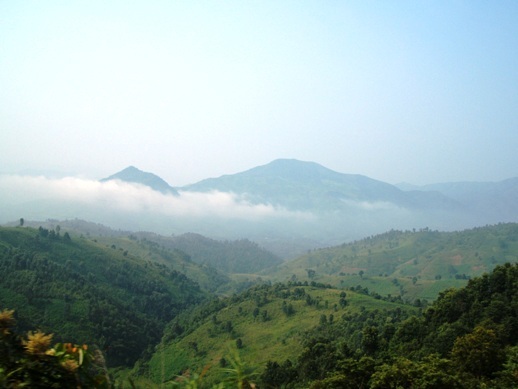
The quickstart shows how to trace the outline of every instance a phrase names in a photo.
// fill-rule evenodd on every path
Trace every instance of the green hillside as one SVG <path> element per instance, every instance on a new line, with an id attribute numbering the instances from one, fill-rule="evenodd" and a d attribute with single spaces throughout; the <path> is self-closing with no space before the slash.
<path id="1" fill-rule="evenodd" d="M 473 279 L 463 288 L 444 291 L 428 309 L 422 310 L 375 296 L 348 290 L 339 290 L 314 282 L 309 285 L 297 283 L 258 286 L 234 298 L 208 302 L 180 315 L 170 323 L 160 344 L 149 362 L 142 363 L 134 373 L 135 379 L 157 387 L 174 387 L 173 383 L 185 388 L 204 388 L 237 387 L 233 384 L 218 386 L 229 378 L 242 384 L 253 381 L 260 388 L 409 388 L 515 388 L 518 384 L 518 264 L 498 265 L 492 272 Z"/>
<path id="2" fill-rule="evenodd" d="M 483 227 L 457 232 L 440 232 L 427 229 L 416 231 L 392 231 L 339 246 L 314 250 L 292 261 L 286 262 L 275 269 L 271 269 L 268 275 L 274 280 L 313 280 L 343 287 L 360 285 L 382 294 L 405 295 L 409 298 L 421 298 L 434 299 L 444 287 L 465 285 L 468 279 L 490 271 L 498 264 L 518 262 L 518 223 L 509 223 Z"/>
<path id="3" fill-rule="evenodd" d="M 173 269 L 181 272 L 199 284 L 202 289 L 210 292 L 227 293 L 233 290 L 242 290 L 248 283 L 234 283 L 228 275 L 245 273 L 252 274 L 282 263 L 282 259 L 247 239 L 221 241 L 209 238 L 193 233 L 188 233 L 180 235 L 166 236 L 150 232 L 138 232 L 124 231 L 111 229 L 105 226 L 77 219 L 68 220 L 40 222 L 26 221 L 25 225 L 36 227 L 41 226 L 52 229 L 60 225 L 63 229 L 110 247 L 114 245 L 118 249 L 147 260 L 164 264 Z"/>
<path id="4" fill-rule="evenodd" d="M 303 350 L 306 331 L 351 315 L 365 315 L 369 312 L 383 311 L 393 316 L 395 322 L 404 319 L 412 312 L 416 312 L 416 308 L 398 303 L 381 300 L 361 293 L 340 290 L 319 284 L 308 285 L 288 283 L 282 284 L 256 286 L 238 296 L 221 300 L 213 300 L 180 315 L 168 325 L 161 343 L 148 363 L 145 371 L 155 383 L 166 382 L 189 371 L 193 372 L 200 371 L 205 367 L 210 367 L 204 379 L 207 383 L 223 379 L 219 367 L 224 366 L 236 348 L 239 353 L 239 358 L 243 363 L 256 369 L 257 373 L 261 373 L 270 359 L 294 361 Z M 355 339 L 355 347 L 362 347 Z"/>
<path id="5" fill-rule="evenodd" d="M 265 269 L 283 263 L 280 258 L 247 239 L 219 241 L 205 237 L 199 234 L 191 233 L 168 237 L 149 233 L 138 233 L 134 235 L 159 243 L 164 248 L 180 250 L 188 254 L 191 260 L 196 263 L 209 266 L 227 274 L 238 273 L 256 273 Z"/>
<path id="6" fill-rule="evenodd" d="M 57 226 L 53 228 L 0 227 L 0 312 L 5 308 L 16 310 L 18 334 L 37 327 L 46 333 L 55 333 L 55 341 L 90 345 L 103 351 L 109 366 L 127 368 L 114 373 L 117 385 L 129 383 L 129 376 L 138 387 L 171 387 L 180 375 L 184 377 L 183 387 L 211 388 L 233 376 L 234 382 L 255 382 L 259 388 L 394 388 L 510 388 L 518 386 L 518 306 L 518 224 L 498 224 L 459 232 L 415 231 L 392 231 L 348 244 L 314 251 L 262 274 L 223 274 L 206 265 L 198 265 L 186 254 L 148 236 L 120 232 L 118 236 L 76 235 Z M 231 297 L 214 296 L 215 292 L 223 290 Z M 207 291 L 213 291 L 213 300 L 209 300 Z"/>
<path id="7" fill-rule="evenodd" d="M 49 220 L 44 222 L 30 221 L 25 221 L 25 225 L 37 228 L 42 226 L 48 229 L 54 229 L 61 225 L 61 230 L 65 230 L 107 247 L 115 246 L 116 249 L 145 260 L 163 264 L 174 270 L 181 272 L 194 281 L 198 283 L 203 290 L 213 292 L 223 285 L 227 285 L 231 282 L 228 276 L 212 267 L 195 263 L 191 254 L 181 250 L 169 242 L 175 237 L 168 237 L 148 232 L 135 232 L 112 229 L 103 225 L 76 219 L 69 220 Z"/>
<path id="8" fill-rule="evenodd" d="M 146 238 L 146 236 L 154 236 L 154 234 L 129 233 L 128 235 L 116 238 L 112 237 L 98 237 L 94 240 L 110 247 L 113 245 L 119 250 L 130 253 L 137 257 L 147 261 L 160 264 L 165 265 L 170 269 L 175 270 L 184 274 L 190 279 L 196 282 L 203 291 L 214 292 L 223 285 L 227 285 L 231 282 L 230 278 L 222 272 L 212 267 L 195 263 L 188 254 L 175 248 L 169 248 L 159 243 L 159 239 Z"/>
<path id="9" fill-rule="evenodd" d="M 0 308 L 16 309 L 21 329 L 32 328 L 36 322 L 42 331 L 58 333 L 60 337 L 70 342 L 94 344 L 104 350 L 109 365 L 130 365 L 161 338 L 164 325 L 186 308 L 201 301 L 205 297 L 198 285 L 182 273 L 163 264 L 146 261 L 113 245 L 109 246 L 55 230 L 26 228 L 0 228 Z"/>

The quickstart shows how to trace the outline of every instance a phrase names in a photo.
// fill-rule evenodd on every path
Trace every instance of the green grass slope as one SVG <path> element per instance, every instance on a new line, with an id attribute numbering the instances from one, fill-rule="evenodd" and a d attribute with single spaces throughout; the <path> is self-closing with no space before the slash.
<path id="1" fill-rule="evenodd" d="M 345 316 L 361 312 L 374 310 L 415 311 L 414 307 L 373 298 L 365 294 L 341 290 L 314 283 L 313 285 L 291 284 L 262 285 L 252 288 L 238 296 L 222 300 L 214 300 L 182 314 L 172 321 L 164 333 L 162 341 L 149 361 L 140 368 L 157 384 L 170 381 L 187 372 L 200 372 L 205 368 L 209 368 L 204 379 L 206 383 L 217 382 L 222 379 L 220 368 L 226 364 L 236 348 L 243 363 L 256 369 L 257 374 L 262 372 L 269 360 L 295 360 L 303 350 L 303 340 L 305 332 L 321 325 L 322 321 L 331 322 Z"/>
<path id="2" fill-rule="evenodd" d="M 204 295 L 197 284 L 178 271 L 171 269 L 165 265 L 144 260 L 117 248 L 54 230 L 15 227 L 0 229 L 0 308 L 16 309 L 21 328 L 31 328 L 31 323 L 38 323 L 42 331 L 58 333 L 65 340 L 80 343 L 96 344 L 104 351 L 110 365 L 130 365 L 160 339 L 165 324 L 186 308 L 201 301 Z"/>

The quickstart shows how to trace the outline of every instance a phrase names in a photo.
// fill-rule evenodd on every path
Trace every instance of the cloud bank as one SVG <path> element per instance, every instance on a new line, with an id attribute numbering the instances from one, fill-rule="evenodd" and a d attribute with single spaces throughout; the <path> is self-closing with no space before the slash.
<path id="1" fill-rule="evenodd" d="M 195 218 L 212 217 L 243 220 L 261 220 L 275 218 L 283 218 L 309 220 L 313 217 L 310 213 L 289 211 L 284 208 L 266 204 L 252 204 L 237 194 L 215 191 L 206 193 L 194 192 L 180 192 L 179 196 L 164 194 L 142 185 L 115 180 L 104 182 L 74 177 L 55 179 L 41 177 L 11 175 L 0 175 L 0 199 L 4 205 L 0 210 L 4 207 L 20 206 L 29 204 L 33 207 L 43 202 L 47 204 L 56 203 L 89 207 L 134 214 L 143 213 L 174 217 L 191 217 Z M 56 217 L 50 213 L 47 218 Z M 40 214 L 46 211 L 39 209 Z"/>

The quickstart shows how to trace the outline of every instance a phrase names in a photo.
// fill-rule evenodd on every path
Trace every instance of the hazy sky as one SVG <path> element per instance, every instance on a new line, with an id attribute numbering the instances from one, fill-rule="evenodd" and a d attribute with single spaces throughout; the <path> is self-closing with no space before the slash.
<path id="1" fill-rule="evenodd" d="M 0 173 L 17 173 L 28 170 L 53 170 L 94 178 L 105 177 L 130 165 L 159 175 L 175 187 L 205 178 L 240 172 L 280 157 L 314 161 L 339 172 L 356 173 L 392 183 L 404 181 L 419 184 L 449 181 L 494 181 L 518 175 L 518 1 L 508 1 L 118 1 L 0 1 Z"/>

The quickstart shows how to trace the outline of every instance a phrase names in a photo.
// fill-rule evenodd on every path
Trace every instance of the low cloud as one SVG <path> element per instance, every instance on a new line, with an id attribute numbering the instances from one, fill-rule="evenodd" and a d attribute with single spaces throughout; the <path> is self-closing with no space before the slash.
<path id="1" fill-rule="evenodd" d="M 371 201 L 373 202 L 366 201 L 362 201 L 342 200 L 344 204 L 352 208 L 355 208 L 366 211 L 384 211 L 403 210 L 403 208 L 393 203 L 384 201 Z"/>
<path id="2" fill-rule="evenodd" d="M 233 193 L 217 192 L 202 193 L 198 192 L 180 192 L 179 196 L 164 194 L 142 185 L 124 182 L 116 180 L 104 182 L 73 177 L 54 179 L 40 177 L 9 175 L 0 175 L 0 200 L 7 206 L 42 203 L 62 203 L 95 207 L 128 213 L 136 213 L 156 214 L 161 216 L 182 217 L 213 217 L 248 220 L 259 220 L 275 218 L 294 218 L 307 220 L 313 218 L 310 213 L 290 211 L 270 204 L 253 204 L 238 195 Z M 56 217 L 50 214 L 46 218 Z M 40 214 L 46 211 L 40 210 Z"/>

